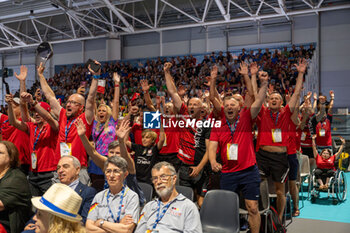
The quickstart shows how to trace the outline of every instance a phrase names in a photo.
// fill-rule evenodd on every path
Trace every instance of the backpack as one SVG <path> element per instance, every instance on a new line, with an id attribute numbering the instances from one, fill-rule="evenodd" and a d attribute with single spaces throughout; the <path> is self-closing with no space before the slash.
<path id="1" fill-rule="evenodd" d="M 349 154 L 345 152 L 341 153 L 341 154 L 338 161 L 338 165 L 339 169 L 343 171 L 347 171 L 349 166 L 349 162 L 350 162 Z"/>
<path id="2" fill-rule="evenodd" d="M 286 229 L 281 222 L 278 217 L 278 214 L 275 208 L 271 206 L 270 208 L 271 214 L 270 212 L 270 216 L 267 217 L 267 223 L 265 221 L 265 217 L 262 217 L 261 219 L 261 223 L 260 232 L 265 232 L 265 224 L 267 224 L 267 229 L 267 233 L 286 233 L 287 230 Z"/>

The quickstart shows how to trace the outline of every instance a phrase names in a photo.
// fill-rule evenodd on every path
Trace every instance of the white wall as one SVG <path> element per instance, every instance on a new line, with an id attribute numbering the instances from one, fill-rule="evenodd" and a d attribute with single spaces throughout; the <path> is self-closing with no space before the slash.
<path id="1" fill-rule="evenodd" d="M 321 90 L 324 94 L 328 94 L 329 90 L 334 90 L 336 95 L 335 98 L 335 107 L 350 107 L 350 94 L 349 90 L 350 86 L 350 81 L 349 77 L 350 71 L 349 59 L 350 51 L 350 10 L 341 10 L 343 11 L 331 12 L 324 12 L 320 15 L 321 29 L 320 51 L 321 59 L 321 75 Z"/>

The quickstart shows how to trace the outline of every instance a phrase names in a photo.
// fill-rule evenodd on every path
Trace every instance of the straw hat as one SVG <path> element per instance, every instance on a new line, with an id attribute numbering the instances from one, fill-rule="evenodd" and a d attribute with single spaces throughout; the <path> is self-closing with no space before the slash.
<path id="1" fill-rule="evenodd" d="M 41 210 L 46 211 L 63 219 L 73 222 L 77 222 L 81 221 L 82 217 L 78 213 L 81 205 L 82 199 L 75 191 L 66 185 L 59 183 L 55 183 L 46 191 L 42 197 L 35 197 L 31 199 L 32 203 L 37 209 Z"/>

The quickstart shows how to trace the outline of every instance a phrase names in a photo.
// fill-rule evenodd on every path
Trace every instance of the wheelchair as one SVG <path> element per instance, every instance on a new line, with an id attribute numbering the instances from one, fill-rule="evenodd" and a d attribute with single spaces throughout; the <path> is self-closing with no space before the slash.
<path id="1" fill-rule="evenodd" d="M 340 170 L 336 171 L 334 176 L 330 178 L 328 185 L 328 189 L 326 190 L 321 190 L 319 189 L 319 185 L 316 179 L 315 173 L 315 169 L 312 173 L 310 180 L 309 189 L 310 199 L 311 203 L 315 203 L 317 198 L 320 196 L 320 192 L 326 192 L 328 193 L 327 198 L 333 197 L 332 198 L 333 204 L 338 204 L 338 202 L 342 202 L 346 200 L 347 188 L 346 178 L 344 172 Z"/>

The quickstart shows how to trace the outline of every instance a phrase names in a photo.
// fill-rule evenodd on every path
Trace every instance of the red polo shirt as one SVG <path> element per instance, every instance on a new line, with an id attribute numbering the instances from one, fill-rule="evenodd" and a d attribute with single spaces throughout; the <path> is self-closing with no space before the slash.
<path id="1" fill-rule="evenodd" d="M 60 148 L 60 143 L 62 142 L 71 143 L 71 149 L 72 155 L 79 159 L 81 166 L 86 167 L 87 167 L 87 156 L 86 151 L 77 132 L 76 128 L 73 121 L 77 118 L 67 120 L 66 111 L 64 108 L 61 108 L 59 119 L 59 133 L 56 148 L 56 156 L 61 157 Z M 77 117 L 81 119 L 86 127 L 86 135 L 88 138 L 91 134 L 92 128 L 92 123 L 89 125 L 86 120 L 85 113 L 82 114 Z M 67 136 L 67 141 L 65 138 L 65 134 L 66 128 L 69 129 Z M 69 128 L 70 124 L 72 126 Z"/>

